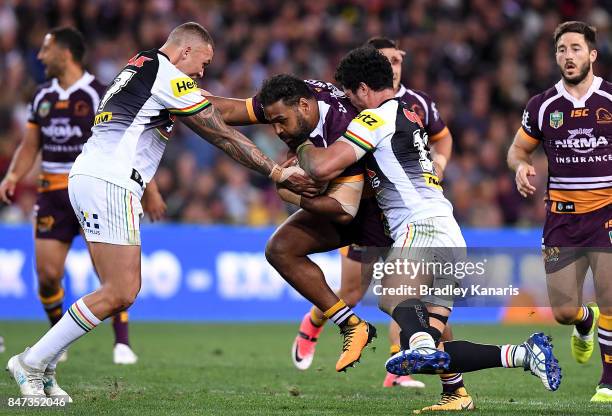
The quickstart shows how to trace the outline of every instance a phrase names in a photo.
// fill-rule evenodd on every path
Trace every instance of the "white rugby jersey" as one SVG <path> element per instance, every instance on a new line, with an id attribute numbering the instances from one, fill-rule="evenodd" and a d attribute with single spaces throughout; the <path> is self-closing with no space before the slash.
<path id="1" fill-rule="evenodd" d="M 97 110 L 91 137 L 76 160 L 70 172 L 70 176 L 79 174 L 96 177 L 128 189 L 141 198 L 145 186 L 155 174 L 171 132 L 176 116 L 192 116 L 212 104 L 201 95 L 196 82 L 175 67 L 169 60 L 167 56 L 158 50 L 150 50 L 138 54 L 131 59 L 126 66 L 117 76 L 102 98 Z"/>
<path id="2" fill-rule="evenodd" d="M 409 223 L 432 217 L 452 217 L 452 204 L 444 197 L 440 183 L 435 173 L 428 145 L 428 136 L 417 114 L 402 104 L 395 98 L 383 102 L 379 107 L 362 111 L 349 125 L 343 136 L 352 144 L 366 152 L 366 171 L 376 195 L 378 203 L 383 212 L 392 237 L 395 241 L 406 232 Z"/>

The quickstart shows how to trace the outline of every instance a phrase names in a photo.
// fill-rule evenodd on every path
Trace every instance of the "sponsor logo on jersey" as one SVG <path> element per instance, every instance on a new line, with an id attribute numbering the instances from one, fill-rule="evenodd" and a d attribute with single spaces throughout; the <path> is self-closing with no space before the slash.
<path id="1" fill-rule="evenodd" d="M 417 114 L 423 124 L 425 121 L 425 113 L 422 107 L 415 103 L 410 108 L 413 112 Z"/>
<path id="2" fill-rule="evenodd" d="M 555 145 L 558 149 L 560 147 L 570 149 L 578 153 L 587 153 L 592 152 L 596 147 L 608 145 L 608 141 L 604 136 L 596 137 L 592 134 L 593 128 L 586 129 L 582 128 L 575 129 L 569 130 L 568 131 L 570 135 L 567 139 L 555 140 Z"/>
<path id="3" fill-rule="evenodd" d="M 376 172 L 372 170 L 366 168 L 366 172 L 371 183 L 372 188 L 374 189 L 379 187 L 380 185 L 380 181 L 376 174 Z"/>
<path id="4" fill-rule="evenodd" d="M 180 97 L 182 96 L 198 90 L 198 86 L 196 82 L 192 79 L 187 77 L 183 77 L 171 80 L 171 84 L 173 93 L 175 97 Z"/>
<path id="5" fill-rule="evenodd" d="M 524 128 L 527 132 L 531 133 L 531 127 L 529 124 L 529 112 L 526 110 L 524 110 L 522 117 L 522 121 L 521 123 Z"/>
<path id="6" fill-rule="evenodd" d="M 377 115 L 369 111 L 362 111 L 354 120 L 369 130 L 372 131 L 376 129 L 385 124 L 385 122 Z"/>
<path id="7" fill-rule="evenodd" d="M 404 108 L 403 111 L 404 114 L 407 119 L 412 122 L 419 125 L 422 129 L 423 125 L 420 117 L 413 111 Z"/>
<path id="8" fill-rule="evenodd" d="M 67 109 L 69 108 L 69 105 L 70 101 L 68 100 L 60 100 L 56 102 L 54 108 L 58 110 Z"/>
<path id="9" fill-rule="evenodd" d="M 44 118 L 48 116 L 50 112 L 52 106 L 50 102 L 46 100 L 42 101 L 40 105 L 39 104 L 38 113 L 39 117 Z"/>
<path id="10" fill-rule="evenodd" d="M 573 109 L 570 114 L 572 118 L 583 117 L 584 117 L 588 116 L 589 110 L 589 108 L 581 108 L 579 109 Z"/>
<path id="11" fill-rule="evenodd" d="M 598 108 L 596 112 L 596 122 L 599 124 L 605 124 L 612 123 L 612 113 L 608 110 L 605 108 Z"/>
<path id="12" fill-rule="evenodd" d="M 73 137 L 77 137 L 79 138 L 83 136 L 80 126 L 74 126 L 70 124 L 70 118 L 63 117 L 61 118 L 52 118 L 51 123 L 47 126 L 41 127 L 41 132 L 45 135 L 51 138 L 51 140 L 57 143 L 65 143 Z"/>
<path id="13" fill-rule="evenodd" d="M 112 112 L 102 112 L 95 116 L 94 125 L 98 125 L 98 124 L 110 121 L 112 118 Z"/>
<path id="14" fill-rule="evenodd" d="M 552 128 L 557 129 L 563 125 L 563 113 L 557 110 L 550 114 L 549 121 L 549 123 Z"/>
<path id="15" fill-rule="evenodd" d="M 75 104 L 74 111 L 74 115 L 77 117 L 85 117 L 89 115 L 91 110 L 89 104 L 88 104 L 84 101 L 79 101 Z"/>
<path id="16" fill-rule="evenodd" d="M 152 58 L 149 58 L 145 56 L 140 56 L 136 55 L 129 60 L 127 65 L 134 66 L 138 68 L 141 68 L 144 64 L 145 63 L 152 60 Z"/>
<path id="17" fill-rule="evenodd" d="M 430 186 L 438 189 L 442 189 L 440 181 L 440 179 L 435 175 L 425 173 L 424 172 L 423 177 L 427 186 Z"/>

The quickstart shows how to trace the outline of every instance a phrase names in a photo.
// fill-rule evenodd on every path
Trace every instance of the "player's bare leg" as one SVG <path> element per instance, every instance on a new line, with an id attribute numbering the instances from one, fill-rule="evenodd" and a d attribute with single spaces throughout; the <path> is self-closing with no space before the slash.
<path id="1" fill-rule="evenodd" d="M 56 324 L 34 345 L 23 353 L 13 357 L 9 361 L 9 369 L 12 375 L 19 384 L 23 394 L 43 396 L 43 375 L 49 364 L 53 360 L 72 343 L 93 329 L 106 318 L 129 307 L 134 301 L 140 288 L 141 280 L 140 272 L 141 250 L 139 245 L 131 245 L 127 246 L 102 243 L 89 243 L 93 260 L 101 282 L 100 288 L 76 301 Z"/>
<path id="2" fill-rule="evenodd" d="M 600 349 L 602 364 L 602 374 L 597 387 L 595 395 L 591 399 L 591 401 L 598 402 L 612 402 L 612 282 L 610 279 L 610 270 L 612 270 L 612 252 L 593 252 L 588 254 L 589 261 L 593 272 L 596 298 L 601 314 L 599 318 L 597 335 Z"/>
<path id="3" fill-rule="evenodd" d="M 55 325 L 62 317 L 63 308 L 64 291 L 61 284 L 64 274 L 64 267 L 67 255 L 70 248 L 70 243 L 52 239 L 35 238 L 34 244 L 36 261 L 36 269 L 38 281 L 38 285 L 39 297 L 49 320 L 51 326 Z"/>
<path id="4" fill-rule="evenodd" d="M 337 248 L 343 245 L 335 225 L 303 210 L 299 210 L 276 230 L 266 246 L 266 257 L 270 263 L 286 281 L 308 300 L 320 309 L 324 311 L 324 315 L 338 325 L 344 338 L 343 351 L 336 365 L 336 371 L 342 371 L 359 360 L 362 350 L 376 335 L 374 327 L 356 316 L 344 301 L 340 300 L 327 284 L 323 273 L 319 267 L 306 256 L 310 254 L 329 251 Z"/>
<path id="5" fill-rule="evenodd" d="M 327 319 L 324 314 L 320 309 L 313 305 L 309 311 L 303 318 L 300 325 L 298 334 L 296 337 L 292 346 L 292 360 L 297 369 L 304 370 L 309 368 L 313 360 L 317 341 L 320 334 L 323 329 Z M 341 258 L 341 285 L 337 295 L 340 299 L 344 300 L 347 305 L 352 308 L 360 301 L 367 290 L 369 283 L 362 281 L 362 265 L 359 261 L 352 260 L 342 253 Z"/>
<path id="6" fill-rule="evenodd" d="M 113 353 L 113 362 L 116 364 L 121 364 L 126 365 L 135 364 L 138 360 L 138 356 L 132 351 L 129 339 L 129 326 L 128 311 L 124 310 L 112 316 L 112 325 L 115 338 Z M 91 244 L 87 244 L 88 249 L 95 273 L 99 276 L 94 263 L 91 248 Z"/>
<path id="7" fill-rule="evenodd" d="M 574 358 L 578 363 L 584 363 L 589 360 L 594 349 L 597 321 L 599 310 L 595 304 L 583 305 L 582 293 L 586 274 L 589 267 L 589 260 L 587 256 L 581 256 L 558 270 L 548 270 L 546 279 L 549 298 L 553 314 L 557 322 L 563 325 L 573 325 L 574 329 L 571 338 L 571 351 Z M 545 249 L 544 256 L 548 255 Z M 563 252 L 559 255 L 562 259 Z"/>

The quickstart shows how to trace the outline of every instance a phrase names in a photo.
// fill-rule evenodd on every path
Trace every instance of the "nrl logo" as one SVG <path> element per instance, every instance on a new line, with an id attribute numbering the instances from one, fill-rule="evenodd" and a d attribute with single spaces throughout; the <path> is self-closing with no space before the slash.
<path id="1" fill-rule="evenodd" d="M 556 111 L 550 114 L 550 119 L 549 123 L 552 128 L 557 129 L 563 125 L 563 112 L 559 112 L 557 109 Z"/>

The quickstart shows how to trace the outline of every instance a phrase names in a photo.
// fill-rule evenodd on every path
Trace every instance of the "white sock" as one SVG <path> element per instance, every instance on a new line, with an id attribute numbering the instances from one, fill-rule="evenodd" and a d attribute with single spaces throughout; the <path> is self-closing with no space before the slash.
<path id="1" fill-rule="evenodd" d="M 435 343 L 432 337 L 429 333 L 420 331 L 422 332 L 417 332 L 413 334 L 410 338 L 409 343 L 410 349 L 413 350 L 419 348 L 427 348 L 436 349 Z"/>
<path id="2" fill-rule="evenodd" d="M 48 365 L 58 354 L 61 350 L 65 349 L 76 340 L 97 326 L 101 322 L 87 307 L 81 298 L 74 303 L 57 323 L 33 346 L 28 351 L 23 359 L 24 363 L 29 366 L 36 369 L 45 370 Z"/>
<path id="3" fill-rule="evenodd" d="M 54 371 L 56 368 L 59 360 L 63 353 L 67 351 L 67 348 L 63 348 L 54 356 L 48 364 L 46 370 L 49 371 Z"/>
<path id="4" fill-rule="evenodd" d="M 500 345 L 501 351 L 501 360 L 503 367 L 510 368 L 519 367 L 523 366 L 526 355 L 526 350 L 525 346 L 521 345 Z"/>

